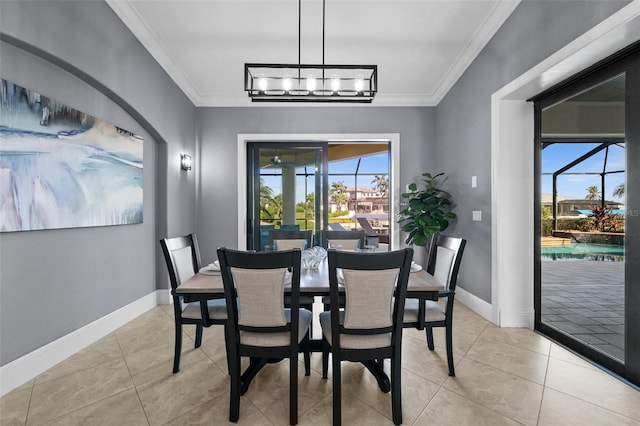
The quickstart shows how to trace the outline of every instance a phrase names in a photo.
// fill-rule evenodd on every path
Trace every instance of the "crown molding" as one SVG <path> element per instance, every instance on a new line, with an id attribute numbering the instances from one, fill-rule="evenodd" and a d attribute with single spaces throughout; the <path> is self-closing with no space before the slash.
<path id="1" fill-rule="evenodd" d="M 245 94 L 231 95 L 201 94 L 177 61 L 170 54 L 142 16 L 138 12 L 129 0 L 105 0 L 106 2 L 151 55 L 196 107 L 283 107 L 289 105 L 285 103 L 252 103 Z M 521 0 L 498 0 L 492 9 L 467 45 L 437 85 L 436 90 L 430 94 L 377 94 L 371 106 L 437 106 L 466 70 L 519 4 Z M 353 106 L 348 104 L 337 104 L 301 103 L 296 106 Z"/>

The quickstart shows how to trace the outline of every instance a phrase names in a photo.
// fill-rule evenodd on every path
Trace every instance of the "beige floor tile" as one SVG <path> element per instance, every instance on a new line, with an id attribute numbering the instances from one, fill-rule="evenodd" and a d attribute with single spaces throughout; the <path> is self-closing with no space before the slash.
<path id="1" fill-rule="evenodd" d="M 540 335 L 535 333 L 528 329 L 524 328 L 507 327 L 503 328 L 498 327 L 492 324 L 488 324 L 480 335 L 479 339 L 499 343 L 505 343 L 523 349 L 545 355 L 549 355 L 551 346 L 551 342 L 547 339 Z"/>
<path id="2" fill-rule="evenodd" d="M 544 355 L 507 344 L 480 338 L 472 347 L 467 354 L 467 358 L 489 365 L 511 374 L 515 375 L 542 385 L 544 384 L 548 361 L 548 356 Z"/>
<path id="3" fill-rule="evenodd" d="M 402 358 L 402 364 L 403 368 L 408 370 L 439 385 L 443 384 L 448 379 L 448 368 L 446 350 L 443 348 L 437 348 L 433 352 L 427 348 L 426 341 L 414 339 L 403 339 Z M 454 349 L 454 365 L 458 365 L 464 354 L 457 353 Z"/>
<path id="4" fill-rule="evenodd" d="M 554 390 L 547 388 L 544 393 L 540 413 L 539 426 L 570 425 L 638 425 L 638 421 L 621 415 L 609 410 L 579 399 Z"/>
<path id="5" fill-rule="evenodd" d="M 27 417 L 32 390 L 31 386 L 26 388 L 23 386 L 7 394 L 0 399 L 0 425 L 7 426 L 12 426 L 25 425 Z M 29 384 L 33 384 L 31 380 Z"/>
<path id="6" fill-rule="evenodd" d="M 160 345 L 152 346 L 140 349 L 127 355 L 125 359 L 135 384 L 138 385 L 162 376 L 169 372 L 173 372 L 174 352 L 174 342 L 172 341 Z M 180 362 L 180 369 L 193 363 L 208 360 L 207 355 L 200 349 L 194 348 L 194 342 L 190 340 L 183 340 Z"/>
<path id="7" fill-rule="evenodd" d="M 342 424 L 352 426 L 384 426 L 393 425 L 392 421 L 367 405 L 351 394 L 343 392 L 341 407 Z M 332 425 L 332 419 L 333 401 L 332 394 L 328 394 L 322 401 L 300 416 L 299 421 L 299 426 L 305 426 L 309 425 L 316 426 L 323 426 Z"/>
<path id="8" fill-rule="evenodd" d="M 457 301 L 454 313 L 454 355 L 457 377 L 448 378 L 444 328 L 434 329 L 436 351 L 427 350 L 424 331 L 405 328 L 403 342 L 403 424 L 486 425 L 537 424 L 543 425 L 602 424 L 640 424 L 640 393 L 567 350 L 528 330 L 496 327 Z M 171 305 L 163 305 L 149 311 L 87 348 L 0 399 L 0 425 L 19 425 L 50 423 L 59 425 L 130 424 L 213 425 L 228 424 L 229 387 L 223 327 L 213 326 L 204 330 L 202 348 L 194 349 L 195 327 L 186 325 L 183 330 L 183 349 L 180 373 L 172 374 L 174 334 L 173 310 Z M 358 363 L 344 362 L 342 382 L 343 425 L 392 425 L 390 395 L 381 392 L 371 374 Z M 259 373 L 241 402 L 240 425 L 288 425 L 288 363 L 269 364 Z M 302 354 L 299 358 L 299 425 L 328 425 L 332 423 L 332 371 L 327 380 L 321 378 L 322 356 L 315 352 L 312 356 L 312 375 L 305 378 Z M 315 315 L 322 310 L 322 304 L 316 304 Z M 243 369 L 249 362 L 243 359 Z"/>
<path id="9" fill-rule="evenodd" d="M 590 369 L 600 370 L 590 362 L 569 350 L 557 344 L 551 343 L 550 356 L 552 358 L 561 360 Z"/>
<path id="10" fill-rule="evenodd" d="M 135 389 L 130 389 L 60 417 L 52 421 L 47 423 L 47 426 L 64 426 L 89 425 L 112 426 L 147 426 L 148 422 L 137 395 Z"/>
<path id="11" fill-rule="evenodd" d="M 228 387 L 228 380 L 227 375 L 221 372 L 209 359 L 184 366 L 179 373 L 173 374 L 170 370 L 164 376 L 145 383 L 137 387 L 138 394 L 151 426 L 164 424 L 215 398 L 221 397 L 227 393 Z"/>
<path id="12" fill-rule="evenodd" d="M 88 369 L 34 386 L 27 421 L 28 425 L 41 424 L 116 394 L 134 386 L 123 359 Z"/>
<path id="13" fill-rule="evenodd" d="M 221 369 L 228 370 L 226 356 L 226 350 L 224 334 L 224 326 L 213 326 L 208 329 L 206 329 L 203 335 L 203 341 L 200 349 Z"/>
<path id="14" fill-rule="evenodd" d="M 537 384 L 482 363 L 466 358 L 456 366 L 456 377 L 447 379 L 444 387 L 505 416 L 527 425 L 536 425 L 540 403 L 542 396 L 543 386 Z"/>
<path id="15" fill-rule="evenodd" d="M 413 373 L 403 367 L 402 370 L 402 384 L 401 388 L 403 420 L 405 424 L 413 424 L 437 392 L 440 386 L 424 378 Z M 387 414 L 390 419 L 392 414 L 391 403 L 391 395 L 387 398 L 383 399 L 384 404 L 372 406 L 377 410 L 383 414 Z M 378 389 L 377 394 L 379 399 L 382 394 Z M 389 374 L 390 369 L 385 369 Z"/>
<path id="16" fill-rule="evenodd" d="M 106 336 L 60 363 L 38 376 L 35 382 L 39 384 L 81 371 L 114 361 L 123 360 L 123 356 L 114 333 Z"/>
<path id="17" fill-rule="evenodd" d="M 601 371 L 553 358 L 550 358 L 546 384 L 547 387 L 556 390 L 618 413 L 640 422 L 640 392 L 623 383 L 615 378 Z"/>
<path id="18" fill-rule="evenodd" d="M 453 333 L 454 361 L 457 358 L 462 358 L 468 351 L 478 338 L 478 334 L 474 331 L 470 331 L 464 328 L 454 326 Z M 438 327 L 433 329 L 434 341 L 434 350 L 446 353 L 446 331 L 444 327 Z M 403 330 L 403 338 L 407 337 L 413 339 L 419 340 L 426 349 L 427 347 L 426 333 L 425 330 L 418 330 L 414 328 L 407 328 Z"/>
<path id="19" fill-rule="evenodd" d="M 126 326 L 116 330 L 115 334 L 123 354 L 127 356 L 137 351 L 160 345 L 173 344 L 174 340 L 174 327 L 172 323 L 161 317 L 161 321 L 148 322 L 141 324 L 137 327 L 128 327 Z M 188 341 L 191 339 L 185 339 L 183 335 L 183 341 Z M 162 316 L 161 312 L 155 311 Z"/>
<path id="20" fill-rule="evenodd" d="M 289 420 L 289 362 L 284 360 L 278 363 L 266 365 L 253 380 L 247 392 L 241 399 L 241 407 L 244 400 L 250 400 L 273 424 L 286 424 Z M 331 392 L 331 382 L 322 378 L 317 372 L 312 372 L 310 376 L 304 376 L 303 364 L 298 363 L 298 415 L 305 412 L 318 403 Z"/>
<path id="21" fill-rule="evenodd" d="M 413 425 L 418 426 L 438 426 L 463 425 L 484 426 L 519 425 L 519 423 L 468 399 L 444 388 L 442 388 L 431 401 L 428 406 Z"/>
<path id="22" fill-rule="evenodd" d="M 241 401 L 239 421 L 235 423 L 228 422 L 229 410 L 229 404 L 228 397 L 221 397 L 207 402 L 183 415 L 166 424 L 166 426 L 199 426 L 223 425 L 225 424 L 243 426 L 270 426 L 273 424 L 249 401 L 245 400 Z"/>

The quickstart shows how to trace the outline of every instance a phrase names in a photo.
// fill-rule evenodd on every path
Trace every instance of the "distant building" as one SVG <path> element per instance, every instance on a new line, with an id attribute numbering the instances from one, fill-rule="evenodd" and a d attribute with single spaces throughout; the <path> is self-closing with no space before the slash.
<path id="1" fill-rule="evenodd" d="M 356 188 L 347 186 L 346 191 L 349 197 L 347 207 L 349 212 L 349 216 L 353 216 L 357 213 L 362 214 L 389 214 L 389 198 L 378 192 L 372 189 L 360 187 Z M 332 212 L 339 210 L 340 206 L 330 201 L 329 210 Z"/>
<path id="2" fill-rule="evenodd" d="M 594 207 L 602 204 L 602 200 L 595 200 L 579 199 L 563 196 L 557 196 L 557 217 L 588 217 Z M 612 209 L 616 213 L 624 214 L 624 204 L 619 202 L 605 200 L 604 205 Z M 552 194 L 542 194 L 541 200 L 543 207 L 547 206 L 552 207 Z"/>

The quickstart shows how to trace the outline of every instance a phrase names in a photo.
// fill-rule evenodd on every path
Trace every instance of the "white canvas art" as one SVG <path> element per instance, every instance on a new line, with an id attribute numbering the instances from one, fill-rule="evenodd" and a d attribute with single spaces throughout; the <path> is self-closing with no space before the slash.
<path id="1" fill-rule="evenodd" d="M 134 224 L 143 221 L 143 139 L 130 132 L 3 79 L 0 83 L 0 232 L 5 232 L 60 228 Z"/>

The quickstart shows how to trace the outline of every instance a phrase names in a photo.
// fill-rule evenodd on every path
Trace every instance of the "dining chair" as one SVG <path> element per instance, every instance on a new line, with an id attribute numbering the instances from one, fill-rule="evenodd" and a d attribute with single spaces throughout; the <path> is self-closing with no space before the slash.
<path id="1" fill-rule="evenodd" d="M 445 236 L 436 234 L 431 241 L 427 266 L 427 272 L 435 277 L 438 281 L 444 285 L 444 290 L 439 292 L 438 301 L 410 298 L 406 302 L 404 316 L 404 327 L 414 327 L 420 330 L 426 329 L 426 339 L 429 350 L 434 350 L 433 327 L 445 327 L 447 357 L 449 376 L 455 376 L 455 372 L 453 356 L 452 327 L 454 300 L 457 278 L 466 243 L 466 239 Z"/>
<path id="2" fill-rule="evenodd" d="M 173 373 L 177 373 L 179 369 L 182 344 L 182 324 L 196 324 L 195 347 L 201 347 L 203 328 L 216 324 L 226 325 L 227 315 L 224 299 L 203 300 L 189 303 L 176 293 L 176 288 L 183 282 L 189 279 L 199 271 L 201 266 L 201 258 L 195 233 L 179 237 L 161 239 L 160 243 L 168 269 L 173 301 L 175 326 L 175 347 Z"/>
<path id="3" fill-rule="evenodd" d="M 230 407 L 229 420 L 236 423 L 239 419 L 240 401 L 242 390 L 241 357 L 250 357 L 253 365 L 259 359 L 288 359 L 290 374 L 290 424 L 297 425 L 298 409 L 298 354 L 300 350 L 308 351 L 309 339 L 308 329 L 312 319 L 312 312 L 299 308 L 301 253 L 300 249 L 270 252 L 246 252 L 223 248 L 218 248 L 218 257 L 221 267 L 228 320 L 227 324 L 228 332 L 227 356 L 229 361 L 231 381 L 230 388 Z M 284 302 L 285 284 L 290 281 L 291 307 L 285 309 Z"/>
<path id="4" fill-rule="evenodd" d="M 297 248 L 301 250 L 307 249 L 312 247 L 313 234 L 313 230 L 305 230 L 301 231 L 297 230 L 269 230 L 269 243 L 274 249 L 279 251 Z M 300 307 L 307 309 L 313 313 L 314 296 L 300 295 Z M 309 353 L 308 350 L 305 354 L 305 364 L 306 366 L 310 365 Z M 285 307 L 290 307 L 290 295 L 285 295 Z M 306 371 L 306 374 L 309 375 L 310 371 Z"/>
<path id="5" fill-rule="evenodd" d="M 321 312 L 320 317 L 323 339 L 323 378 L 327 377 L 329 351 L 332 357 L 333 389 L 333 425 L 341 425 L 341 361 L 347 361 L 369 363 L 376 363 L 380 368 L 388 357 L 391 361 L 391 384 L 392 416 L 395 424 L 402 424 L 401 389 L 401 355 L 403 315 L 409 275 L 413 254 L 412 247 L 396 251 L 377 253 L 355 253 L 339 251 L 331 248 L 328 252 L 328 260 L 330 292 L 330 312 Z M 340 307 L 339 298 L 342 293 L 346 296 L 344 308 Z M 344 293 L 340 291 L 340 285 L 344 285 Z"/>
<path id="6" fill-rule="evenodd" d="M 354 251 L 360 248 L 363 248 L 365 244 L 365 232 L 362 230 L 338 231 L 328 230 L 322 231 L 322 245 L 325 249 L 340 246 L 340 250 L 349 250 Z"/>
<path id="7" fill-rule="evenodd" d="M 305 230 L 301 231 L 297 230 L 269 230 L 269 244 L 273 246 L 277 250 L 288 250 L 296 248 L 303 250 L 312 247 L 313 231 L 311 230 Z"/>

